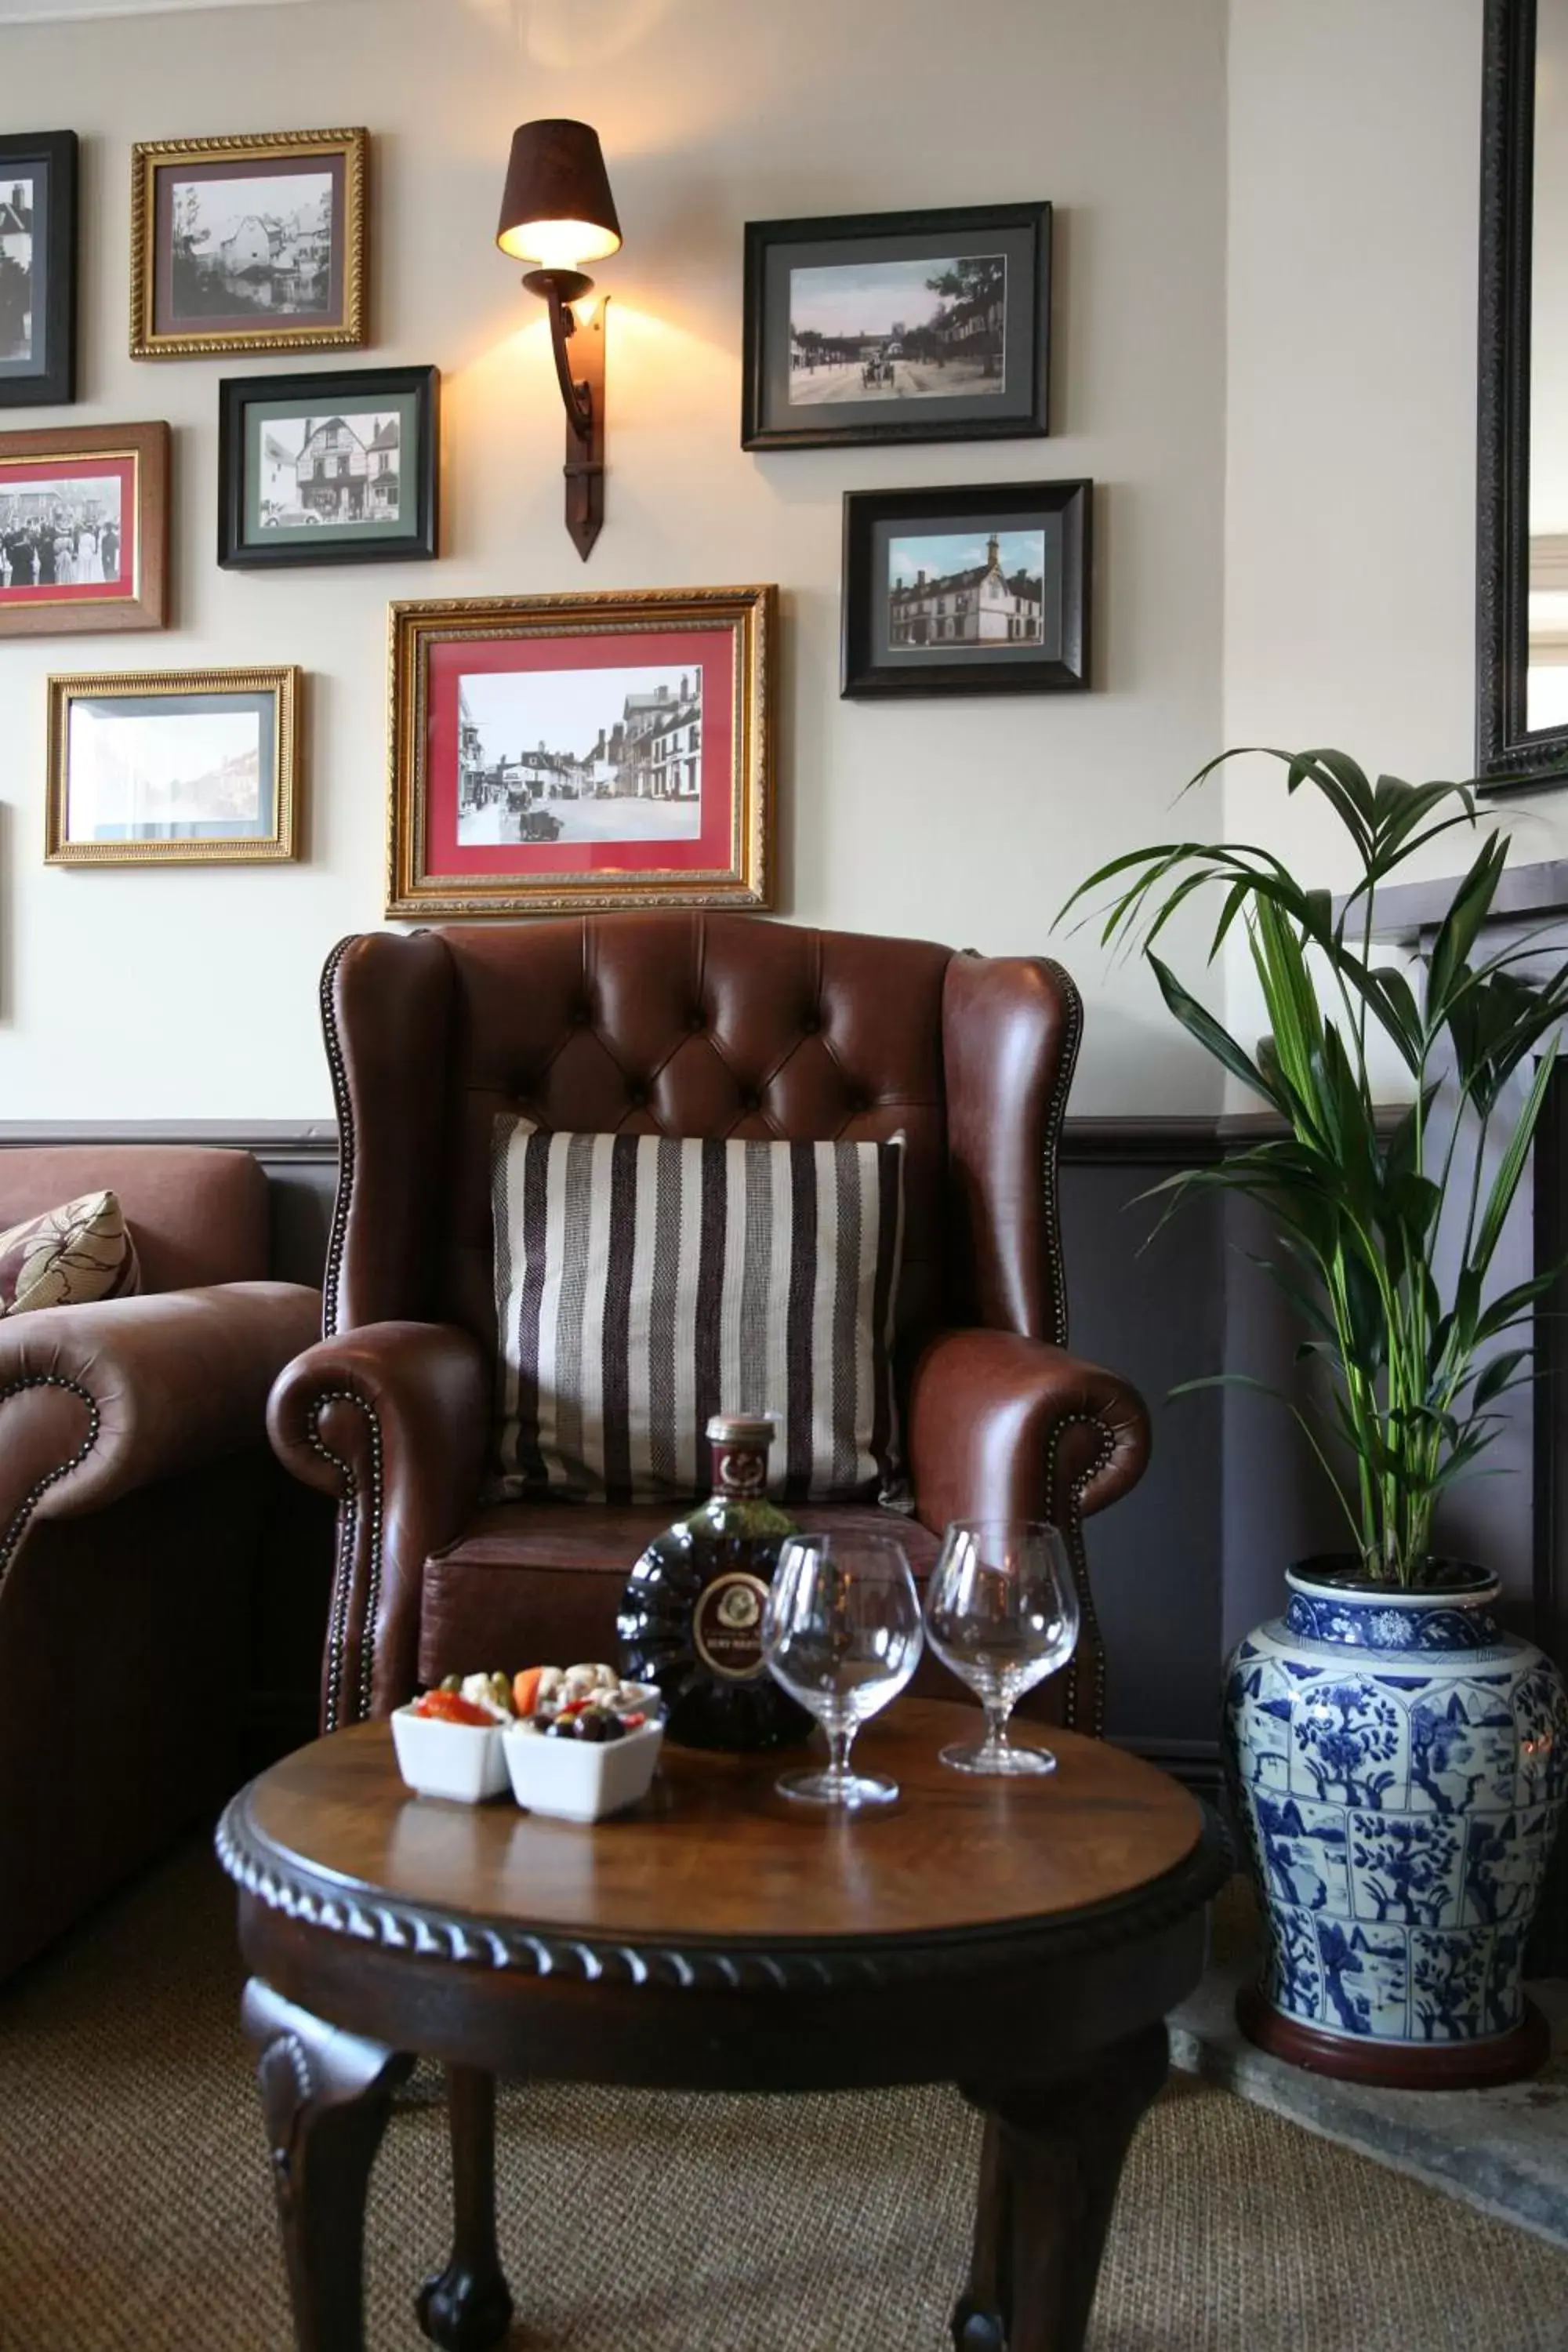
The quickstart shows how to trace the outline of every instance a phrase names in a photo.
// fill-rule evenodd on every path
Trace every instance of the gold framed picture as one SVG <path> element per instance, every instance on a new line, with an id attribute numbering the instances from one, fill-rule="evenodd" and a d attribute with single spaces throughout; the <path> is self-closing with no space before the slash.
<path id="1" fill-rule="evenodd" d="M 132 156 L 131 355 L 136 359 L 359 346 L 366 341 L 367 131 L 361 129 L 137 143 Z"/>
<path id="2" fill-rule="evenodd" d="M 423 919 L 668 905 L 766 908 L 773 903 L 772 681 L 777 593 L 768 586 L 396 603 L 391 607 L 389 916 Z"/>
<path id="3" fill-rule="evenodd" d="M 166 673 L 75 674 L 50 677 L 46 860 L 52 864 L 247 863 L 289 860 L 296 856 L 301 672 L 292 667 Z"/>
<path id="4" fill-rule="evenodd" d="M 0 636 L 162 628 L 167 617 L 169 426 L 161 421 L 142 424 L 0 432 Z"/>

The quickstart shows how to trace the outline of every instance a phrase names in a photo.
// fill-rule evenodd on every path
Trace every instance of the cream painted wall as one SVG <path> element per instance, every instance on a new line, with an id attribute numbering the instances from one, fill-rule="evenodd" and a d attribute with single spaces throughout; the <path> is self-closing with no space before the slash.
<path id="1" fill-rule="evenodd" d="M 1471 0 L 1231 0 L 1229 21 L 1226 499 L 1224 730 L 1226 742 L 1334 743 L 1405 775 L 1469 775 L 1473 761 L 1476 305 L 1482 6 Z M 1266 824 L 1272 846 L 1304 860 L 1323 856 L 1322 880 L 1334 883 L 1328 835 L 1301 812 L 1285 817 L 1260 769 L 1238 769 L 1226 796 L 1226 830 L 1243 836 Z M 1557 791 L 1500 803 L 1521 861 L 1568 855 L 1568 797 Z M 1458 853 L 1434 861 L 1433 872 L 1459 870 Z"/>
<path id="2" fill-rule="evenodd" d="M 1474 734 L 1475 321 L 1482 7 L 1472 0 L 1233 0 L 1230 10 L 1225 728 L 1226 743 L 1331 744 L 1402 775 L 1469 774 Z M 1314 828 L 1283 821 L 1273 780 L 1253 767 L 1237 768 L 1226 794 L 1227 830 L 1245 837 L 1267 823 L 1272 843 L 1311 856 Z"/>
<path id="3" fill-rule="evenodd" d="M 1482 7 L 1471 0 L 1232 0 L 1229 14 L 1226 497 L 1224 738 L 1226 744 L 1337 745 L 1368 767 L 1417 778 L 1469 775 L 1473 766 L 1477 274 Z M 1288 803 L 1278 766 L 1249 760 L 1226 771 L 1226 834 L 1265 843 L 1308 879 L 1335 888 L 1351 879 L 1335 824 L 1307 793 Z M 1232 935 L 1224 983 L 1229 1024 L 1249 1043 L 1261 1026 L 1259 1000 L 1243 942 Z M 1547 800 L 1510 803 L 1523 857 L 1553 856 L 1560 826 Z M 1421 870 L 1458 872 L 1468 859 L 1458 833 Z M 1391 1063 L 1384 1080 L 1394 1093 L 1404 1076 Z"/>
<path id="4" fill-rule="evenodd" d="M 316 1028 L 315 973 L 334 938 L 382 917 L 385 602 L 390 597 L 770 580 L 782 585 L 782 913 L 799 920 L 935 936 L 992 950 L 1050 949 L 1050 915 L 1089 864 L 1162 832 L 1172 790 L 1215 746 L 1220 728 L 1224 375 L 1225 78 L 1223 0 L 994 0 L 982 20 L 935 0 L 321 0 L 321 5 L 0 29 L 0 129 L 72 123 L 84 138 L 83 401 L 18 423 L 168 416 L 176 428 L 175 626 L 165 635 L 0 643 L 0 1098 L 6 1118 L 323 1116 L 331 1106 Z M 129 144 L 132 139 L 363 122 L 374 132 L 373 359 L 444 367 L 448 556 L 437 563 L 251 577 L 216 570 L 216 388 L 224 365 L 126 358 Z M 746 457 L 738 446 L 741 226 L 747 218 L 1043 196 L 1058 204 L 1056 433 L 1049 441 Z M 1097 691 L 1079 698 L 1005 698 L 880 707 L 840 703 L 836 690 L 840 499 L 845 488 L 1079 475 L 1100 481 Z M 128 873 L 43 867 L 44 676 L 48 670 L 299 660 L 310 671 L 307 857 L 295 868 Z M 601 277 L 611 309 L 609 521 L 590 566 L 581 567 L 560 526 L 561 421 L 539 312 L 490 243 L 508 138 L 518 120 L 581 113 L 600 126 L 627 242 Z M 1177 1051 L 1144 978 L 1069 947 L 1092 1001 L 1076 1107 L 1100 1111 L 1184 1108 L 1210 1098 L 1208 1068 Z M 311 364 L 264 357 L 226 373 Z"/>

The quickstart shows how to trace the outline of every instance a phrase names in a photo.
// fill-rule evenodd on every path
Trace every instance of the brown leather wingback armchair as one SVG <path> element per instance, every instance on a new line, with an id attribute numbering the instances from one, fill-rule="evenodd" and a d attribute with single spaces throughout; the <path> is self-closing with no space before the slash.
<path id="1" fill-rule="evenodd" d="M 675 1508 L 482 1500 L 496 1349 L 489 1171 L 495 1115 L 518 1112 L 550 1129 L 769 1139 L 906 1137 L 906 1252 L 900 1296 L 901 1399 L 918 1517 L 901 1522 L 917 1575 L 934 1559 L 940 1529 L 956 1515 L 1051 1515 L 1066 1531 L 1084 1594 L 1085 1633 L 1066 1708 L 1086 1728 L 1101 1724 L 1104 1664 L 1085 1574 L 1080 1520 L 1131 1488 L 1148 1456 L 1148 1418 L 1133 1389 L 1067 1351 L 1067 1308 L 1057 1202 L 1057 1148 L 1080 1028 L 1080 1003 L 1065 971 L 1039 959 L 985 959 L 923 942 L 809 929 L 739 915 L 660 911 L 349 938 L 327 962 L 321 1004 L 341 1129 L 341 1178 L 324 1290 L 324 1339 L 282 1373 L 268 1408 L 274 1446 L 299 1476 L 339 1498 L 339 1550 L 322 1682 L 323 1727 L 385 1712 L 447 1671 L 609 1654 L 626 1570 Z"/>
<path id="2" fill-rule="evenodd" d="M 142 1295 L 28 1312 L 0 1320 L 0 1977 L 27 1958 L 223 1794 L 236 1759 L 247 1585 L 257 1565 L 263 1493 L 278 1475 L 266 1449 L 265 1404 L 275 1375 L 320 1328 L 316 1291 L 268 1280 L 268 1180 L 247 1153 L 207 1149 L 92 1147 L 0 1150 L 0 1230 L 104 1186 L 116 1191 L 138 1251 Z"/>

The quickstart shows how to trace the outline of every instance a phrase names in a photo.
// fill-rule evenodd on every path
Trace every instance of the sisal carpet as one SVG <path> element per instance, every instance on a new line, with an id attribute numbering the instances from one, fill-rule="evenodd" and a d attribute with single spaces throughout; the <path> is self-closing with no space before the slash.
<path id="1" fill-rule="evenodd" d="M 503 2254 L 521 2315 L 513 2352 L 946 2352 L 946 2315 L 964 2268 L 977 2136 L 957 2096 L 942 2091 L 752 2102 L 551 2090 L 505 2094 L 500 2151 Z M 289 2335 L 258 2109 L 236 2021 L 238 1985 L 228 1891 L 203 1849 L 191 1849 L 129 1893 L 0 1997 L 0 2347 L 26 2352 L 286 2352 Z M 1176 2084 L 1143 2124 L 1125 2174 L 1097 2306 L 1090 2352 L 1568 2352 L 1568 2256 L 1215 2089 Z M 370 2352 L 416 2352 L 412 2287 L 444 2252 L 447 2162 L 437 2077 L 421 2069 L 395 2114 L 373 2179 L 368 2238 Z"/>

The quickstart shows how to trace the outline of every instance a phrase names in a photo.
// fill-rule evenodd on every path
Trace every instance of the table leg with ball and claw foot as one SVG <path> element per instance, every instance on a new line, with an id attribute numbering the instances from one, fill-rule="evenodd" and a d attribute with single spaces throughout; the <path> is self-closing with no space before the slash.
<path id="1" fill-rule="evenodd" d="M 1080 2077 L 1039 2085 L 964 2086 L 964 2095 L 986 2118 L 969 2287 L 955 2309 L 951 2328 L 954 2352 L 1081 2352 L 1123 2162 L 1136 2126 L 1164 2082 L 1168 2065 L 1166 2028 L 1162 2024 L 1109 2049 Z"/>
<path id="2" fill-rule="evenodd" d="M 495 2080 L 492 2074 L 454 2064 L 447 2068 L 447 2105 L 454 2182 L 454 2237 L 446 2269 L 426 2280 L 416 2302 L 419 2324 L 426 2337 L 447 2352 L 489 2352 L 507 2340 L 513 2305 L 500 2263 L 495 2218 Z"/>
<path id="3" fill-rule="evenodd" d="M 245 1990 L 241 2021 L 255 2051 L 292 2305 L 297 2352 L 359 2352 L 363 2343 L 363 2227 L 368 2177 L 385 2126 L 394 2090 L 413 2071 L 413 2057 L 341 2030 L 283 1998 L 260 1978 L 252 1978 Z"/>

